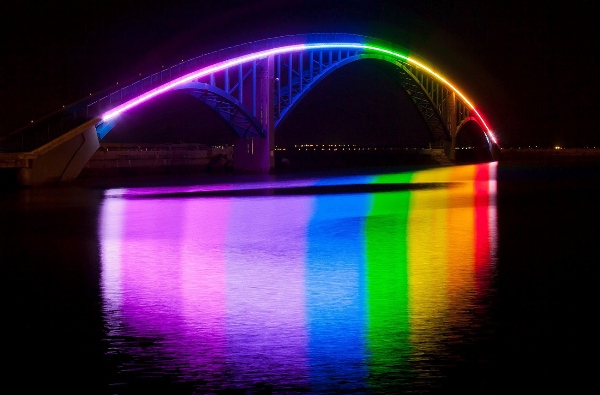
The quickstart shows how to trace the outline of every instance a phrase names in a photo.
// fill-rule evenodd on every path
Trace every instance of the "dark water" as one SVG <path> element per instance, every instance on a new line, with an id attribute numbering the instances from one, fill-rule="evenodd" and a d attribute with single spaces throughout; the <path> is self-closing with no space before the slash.
<path id="1" fill-rule="evenodd" d="M 126 184 L 92 184 L 1 192 L 1 259 L 3 287 L 3 387 L 11 392 L 101 394 L 308 393 L 471 393 L 476 394 L 541 393 L 552 390 L 578 392 L 594 384 L 597 339 L 592 324 L 595 320 L 597 250 L 600 246 L 600 166 L 563 160 L 548 163 L 506 162 L 422 170 L 406 168 L 393 172 L 316 173 L 281 176 L 236 176 L 131 180 Z"/>

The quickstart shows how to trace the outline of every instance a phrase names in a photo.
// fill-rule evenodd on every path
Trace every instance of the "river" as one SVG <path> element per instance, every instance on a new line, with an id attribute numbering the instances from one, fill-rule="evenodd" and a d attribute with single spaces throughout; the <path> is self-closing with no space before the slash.
<path id="1" fill-rule="evenodd" d="M 327 394 L 450 393 L 473 394 L 535 393 L 560 390 L 576 393 L 593 385 L 596 336 L 594 329 L 597 249 L 600 244 L 600 166 L 562 158 L 547 162 L 516 161 L 442 167 L 319 171 L 276 175 L 194 175 L 132 179 L 0 192 L 1 239 L 0 250 L 4 297 L 3 320 L 3 387 L 19 392 L 42 392 L 118 394 L 149 393 L 179 394 L 232 393 L 257 394 Z"/>

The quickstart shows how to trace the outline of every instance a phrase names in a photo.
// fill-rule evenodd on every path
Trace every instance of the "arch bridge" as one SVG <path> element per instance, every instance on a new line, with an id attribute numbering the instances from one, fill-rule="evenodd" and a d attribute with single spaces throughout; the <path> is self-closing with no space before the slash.
<path id="1" fill-rule="evenodd" d="M 180 90 L 202 101 L 223 119 L 237 137 L 234 152 L 236 170 L 248 172 L 267 172 L 274 167 L 274 134 L 294 108 L 317 84 L 334 71 L 352 62 L 368 59 L 376 59 L 395 64 L 400 85 L 410 97 L 428 127 L 432 146 L 443 148 L 449 159 L 454 161 L 457 136 L 463 129 L 478 133 L 492 156 L 497 152 L 498 145 L 490 128 L 470 100 L 450 82 L 420 59 L 393 44 L 366 36 L 351 34 L 305 34 L 272 38 L 239 45 L 197 57 L 147 77 L 114 92 L 87 98 L 32 125 L 0 139 L 0 166 L 12 165 L 19 168 L 19 183 L 27 185 L 74 180 L 99 146 L 99 142 L 120 120 L 122 114 L 155 98 L 168 91 Z"/>

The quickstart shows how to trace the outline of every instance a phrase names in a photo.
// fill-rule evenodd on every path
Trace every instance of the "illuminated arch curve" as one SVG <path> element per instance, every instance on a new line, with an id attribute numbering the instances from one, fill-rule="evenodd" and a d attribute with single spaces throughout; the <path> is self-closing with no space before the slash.
<path id="1" fill-rule="evenodd" d="M 103 98 L 88 106 L 88 111 L 100 115 L 102 120 L 97 126 L 98 136 L 103 138 L 118 121 L 120 114 L 168 91 L 182 90 L 202 100 L 227 121 L 234 131 L 241 137 L 265 134 L 257 115 L 256 82 L 257 70 L 264 66 L 264 60 L 272 56 L 274 60 L 274 124 L 275 130 L 301 99 L 321 80 L 335 70 L 351 62 L 362 59 L 379 59 L 395 64 L 398 68 L 401 85 L 411 97 L 427 124 L 434 141 L 449 141 L 466 122 L 477 122 L 485 136 L 491 150 L 497 143 L 492 131 L 470 100 L 442 75 L 406 51 L 381 40 L 355 34 L 307 34 L 272 38 L 236 46 L 198 57 L 146 78 Z"/>

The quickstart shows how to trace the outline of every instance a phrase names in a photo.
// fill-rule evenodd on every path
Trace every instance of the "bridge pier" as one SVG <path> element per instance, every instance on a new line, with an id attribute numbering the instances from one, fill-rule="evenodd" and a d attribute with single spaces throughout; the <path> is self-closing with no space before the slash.
<path id="1" fill-rule="evenodd" d="M 241 137 L 235 142 L 233 151 L 234 171 L 248 173 L 268 173 L 274 166 L 274 59 L 272 55 L 260 60 L 256 62 L 256 81 L 250 81 L 250 89 L 243 89 L 247 92 L 249 91 L 253 96 L 254 101 L 247 101 L 257 103 L 253 107 L 253 114 L 260 122 L 265 132 L 265 137 L 255 136 Z"/>
<path id="2" fill-rule="evenodd" d="M 234 171 L 240 173 L 260 173 L 265 174 L 269 172 L 271 168 L 269 157 L 270 153 L 268 141 L 264 138 L 253 136 L 255 137 L 243 138 L 239 138 L 235 143 L 233 149 L 233 155 Z"/>
<path id="3" fill-rule="evenodd" d="M 449 133 L 451 138 L 451 142 L 444 142 L 444 150 L 449 160 L 453 162 L 456 160 L 456 143 L 457 127 L 456 104 L 456 95 L 453 91 L 448 95 L 447 102 L 447 120 L 446 120 Z"/>

